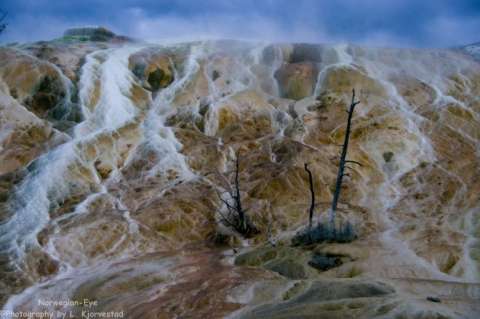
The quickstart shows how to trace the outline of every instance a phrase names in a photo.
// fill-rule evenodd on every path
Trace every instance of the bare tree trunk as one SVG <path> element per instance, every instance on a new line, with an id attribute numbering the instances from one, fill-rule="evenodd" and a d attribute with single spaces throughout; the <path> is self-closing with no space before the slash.
<path id="1" fill-rule="evenodd" d="M 241 198 L 239 180 L 239 155 L 237 152 L 236 157 L 236 161 L 235 166 L 236 164 L 235 173 L 235 193 L 234 198 L 235 202 L 236 210 L 238 214 L 240 224 L 243 231 L 246 231 L 247 227 L 245 218 L 245 214 L 242 208 L 241 202 Z"/>
<path id="2" fill-rule="evenodd" d="M 309 212 L 309 229 L 311 229 L 314 210 L 315 204 L 315 197 L 313 181 L 313 177 L 311 172 L 308 168 L 308 164 L 306 163 L 305 162 L 304 167 L 307 172 L 309 176 L 309 181 L 311 196 L 311 204 Z"/>
<path id="3" fill-rule="evenodd" d="M 343 178 L 345 174 L 345 165 L 348 161 L 346 159 L 351 128 L 351 122 L 355 106 L 361 102 L 355 100 L 355 91 L 353 88 L 352 93 L 352 99 L 348 113 L 348 118 L 346 131 L 340 160 L 339 164 L 339 168 L 337 176 L 335 190 L 330 213 L 330 220 L 331 230 L 335 233 L 335 217 L 336 211 L 341 189 Z"/>

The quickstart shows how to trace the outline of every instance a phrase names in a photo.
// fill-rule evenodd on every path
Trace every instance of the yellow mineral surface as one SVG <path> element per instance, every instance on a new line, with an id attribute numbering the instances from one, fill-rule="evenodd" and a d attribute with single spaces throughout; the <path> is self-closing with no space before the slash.
<path id="1" fill-rule="evenodd" d="M 167 46 L 122 43 L 49 44 L 0 49 L 0 276 L 0 301 L 6 310 L 50 310 L 36 300 L 98 300 L 95 311 L 123 311 L 132 318 L 480 318 L 480 63 L 468 56 L 446 49 L 426 50 L 302 44 L 266 45 L 228 41 L 206 41 Z M 351 163 L 342 188 L 336 222 L 338 227 L 350 223 L 359 237 L 349 243 L 324 242 L 307 246 L 295 245 L 291 238 L 307 226 L 310 201 L 309 179 L 303 165 L 307 162 L 313 175 L 315 196 L 314 223 L 327 221 L 334 189 L 353 88 L 360 103 L 354 111 L 347 159 L 361 163 Z M 246 239 L 224 222 L 228 190 L 232 188 L 237 159 L 242 204 L 257 232 Z M 65 305 L 62 309 L 79 315 L 82 308 Z"/>

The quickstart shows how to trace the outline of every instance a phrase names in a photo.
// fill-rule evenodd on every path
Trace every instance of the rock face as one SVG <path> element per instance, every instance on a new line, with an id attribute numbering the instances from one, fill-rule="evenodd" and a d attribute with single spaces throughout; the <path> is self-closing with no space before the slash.
<path id="1" fill-rule="evenodd" d="M 299 100 L 312 95 L 314 91 L 318 72 L 314 63 L 310 62 L 300 62 L 298 63 L 290 63 L 283 66 L 278 70 L 276 71 L 275 76 L 278 81 L 281 91 L 282 97 L 289 98 L 295 100 Z"/>
<path id="2" fill-rule="evenodd" d="M 314 318 L 478 318 L 480 299 L 479 269 L 480 257 L 480 166 L 479 156 L 480 124 L 480 63 L 459 50 L 372 49 L 360 47 L 299 44 L 261 45 L 231 41 L 203 42 L 161 46 L 125 42 L 104 29 L 69 30 L 64 39 L 0 48 L 0 273 L 0 300 L 5 310 L 53 310 L 37 300 L 98 300 L 95 311 L 124 311 L 127 318 Z M 355 110 L 348 158 L 363 163 L 351 171 L 341 195 L 337 223 L 351 222 L 359 238 L 350 243 L 325 243 L 305 247 L 292 245 L 291 237 L 306 225 L 310 198 L 308 177 L 303 168 L 307 162 L 313 173 L 316 197 L 315 222 L 326 219 L 337 171 L 339 148 L 345 134 L 346 112 L 354 87 L 361 102 Z M 240 193 L 251 220 L 261 233 L 248 240 L 242 239 L 222 223 L 223 197 L 230 186 L 238 155 Z M 83 307 L 65 305 L 59 308 L 80 315 Z"/>
<path id="3" fill-rule="evenodd" d="M 155 92 L 170 85 L 174 79 L 174 69 L 173 62 L 167 54 L 159 52 L 155 52 L 155 50 L 147 49 L 138 52 L 129 58 L 129 66 L 145 87 L 153 92 Z"/>

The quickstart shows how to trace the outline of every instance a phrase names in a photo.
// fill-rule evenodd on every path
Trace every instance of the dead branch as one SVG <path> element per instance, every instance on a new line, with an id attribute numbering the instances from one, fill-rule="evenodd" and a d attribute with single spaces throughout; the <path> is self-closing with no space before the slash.
<path id="1" fill-rule="evenodd" d="M 359 101 L 355 101 L 355 91 L 353 88 L 352 93 L 352 98 L 350 106 L 348 112 L 347 126 L 340 160 L 335 189 L 330 215 L 331 230 L 335 230 L 335 215 L 340 194 L 342 187 L 342 182 L 345 175 L 350 176 L 347 174 L 345 174 L 345 165 L 348 161 L 346 159 L 348 148 L 349 141 L 351 130 L 351 123 L 355 106 L 361 102 Z M 349 161 L 356 163 L 360 164 L 360 163 L 353 161 Z"/>
<path id="2" fill-rule="evenodd" d="M 7 25 L 8 24 L 3 22 L 7 16 L 8 14 L 8 12 L 4 12 L 0 10 L 1 14 L 2 13 L 0 17 L 0 33 L 1 33 L 6 29 Z"/>
<path id="3" fill-rule="evenodd" d="M 243 209 L 240 187 L 239 167 L 240 157 L 238 153 L 236 154 L 235 165 L 233 183 L 231 183 L 227 177 L 222 174 L 218 173 L 223 183 L 228 186 L 224 187 L 228 190 L 226 192 L 230 198 L 226 199 L 217 190 L 217 194 L 227 211 L 225 215 L 221 210 L 218 211 L 222 222 L 228 227 L 233 229 L 243 236 L 247 238 L 258 232 L 256 229 L 251 223 L 248 218 L 247 213 L 248 209 Z"/>
<path id="4" fill-rule="evenodd" d="M 315 197 L 313 181 L 313 177 L 311 172 L 308 168 L 308 164 L 306 163 L 305 162 L 304 167 L 308 174 L 309 178 L 309 183 L 311 195 L 311 205 L 309 211 L 309 228 L 313 227 L 312 226 L 312 221 L 314 212 L 315 202 Z"/>

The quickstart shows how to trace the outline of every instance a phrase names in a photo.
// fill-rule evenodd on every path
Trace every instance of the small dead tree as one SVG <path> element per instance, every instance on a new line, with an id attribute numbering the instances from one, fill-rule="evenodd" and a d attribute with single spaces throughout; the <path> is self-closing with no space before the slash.
<path id="1" fill-rule="evenodd" d="M 7 16 L 8 13 L 6 12 L 4 12 L 0 10 L 0 34 L 6 29 L 7 25 L 4 21 Z"/>
<path id="2" fill-rule="evenodd" d="M 304 167 L 305 170 L 308 174 L 309 178 L 309 182 L 311 197 L 311 205 L 309 211 L 309 229 L 313 228 L 312 227 L 312 221 L 314 212 L 315 202 L 315 196 L 314 189 L 312 172 L 309 170 L 307 162 L 306 164 L 305 162 Z"/>
<path id="3" fill-rule="evenodd" d="M 359 162 L 351 160 L 346 160 L 347 154 L 349 141 L 351 130 L 351 122 L 354 110 L 356 105 L 360 104 L 360 101 L 355 101 L 355 88 L 352 91 L 352 98 L 350 106 L 348 111 L 348 115 L 347 126 L 343 145 L 342 146 L 342 150 L 336 182 L 334 194 L 330 214 L 330 226 L 333 232 L 335 229 L 335 216 L 338 202 L 342 185 L 343 177 L 346 175 L 345 170 L 347 163 L 352 163 L 362 166 Z"/>
<path id="4" fill-rule="evenodd" d="M 258 232 L 246 214 L 247 210 L 243 208 L 240 188 L 239 167 L 240 157 L 238 153 L 236 155 L 233 185 L 228 179 L 226 179 L 227 185 L 227 190 L 228 198 L 224 198 L 219 192 L 218 196 L 227 209 L 227 213 L 222 213 L 221 210 L 218 211 L 221 217 L 222 221 L 226 226 L 230 227 L 246 238 L 250 237 Z"/>

